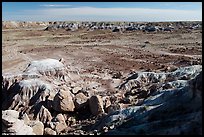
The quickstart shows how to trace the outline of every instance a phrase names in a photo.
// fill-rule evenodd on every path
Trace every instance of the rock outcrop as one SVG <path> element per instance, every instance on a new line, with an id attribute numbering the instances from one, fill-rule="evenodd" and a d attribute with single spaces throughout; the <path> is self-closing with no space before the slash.
<path id="1" fill-rule="evenodd" d="M 164 23 L 160 22 L 162 23 L 156 22 L 158 23 L 150 23 L 146 22 L 142 23 L 136 22 L 122 22 L 118 23 L 100 22 L 68 22 L 64 21 L 66 22 L 53 22 L 48 25 L 46 29 L 45 27 L 45 31 L 54 31 L 58 30 L 75 31 L 81 29 L 85 29 L 89 31 L 100 30 L 110 30 L 113 32 L 135 31 L 154 32 L 160 31 L 167 32 L 171 32 L 175 30 L 182 29 L 201 29 L 202 27 L 202 23 L 200 22 L 193 23 L 191 22 L 184 24 L 180 22 Z"/>
<path id="2" fill-rule="evenodd" d="M 65 72 L 65 70 L 66 72 L 65 67 L 62 61 L 61 60 L 51 59 L 43 59 L 45 60 L 32 61 L 24 71 L 24 73 L 35 73 L 40 75 L 53 76 L 57 77 L 58 78 L 63 80 L 64 78 Z"/>
<path id="3" fill-rule="evenodd" d="M 14 84 L 11 90 L 13 91 L 12 93 L 8 95 L 8 100 L 5 100 L 3 104 L 6 109 L 8 107 L 9 109 L 20 110 L 23 108 L 30 106 L 32 106 L 42 101 L 45 101 L 46 96 L 50 94 L 48 93 L 52 90 L 50 85 L 49 84 L 45 82 L 40 80 L 41 79 L 30 79 L 26 80 L 23 80 L 19 82 L 15 83 Z"/>
<path id="4" fill-rule="evenodd" d="M 120 85 L 120 89 L 124 90 L 126 92 L 125 95 L 128 96 L 128 95 L 135 96 L 138 98 L 146 98 L 150 95 L 156 90 L 161 90 L 171 88 L 178 88 L 182 87 L 186 84 L 186 80 L 188 80 L 192 78 L 196 75 L 202 70 L 202 66 L 198 65 L 194 65 L 194 66 L 178 68 L 178 69 L 172 72 L 166 72 L 168 73 L 162 72 L 163 73 L 147 72 L 137 72 L 128 77 L 125 82 Z"/>
<path id="5" fill-rule="evenodd" d="M 202 115 L 202 90 L 201 86 L 202 80 L 202 66 L 192 66 L 178 69 L 170 74 L 179 79 L 177 79 L 170 82 L 173 86 L 167 89 L 156 89 L 151 95 L 147 96 L 141 104 L 137 106 L 133 106 L 120 110 L 110 113 L 99 122 L 98 125 L 96 123 L 96 129 L 101 130 L 103 134 L 107 134 L 122 135 L 120 134 L 129 135 L 141 135 L 139 134 L 156 135 L 160 134 L 163 135 L 169 135 L 192 134 L 202 134 Z M 149 75 L 155 73 L 146 73 L 146 81 L 152 82 L 152 80 L 158 80 L 151 77 L 159 75 Z M 138 74 L 134 74 L 130 79 L 139 79 L 142 75 Z M 112 127 L 113 126 L 114 128 L 104 131 L 103 132 L 104 127 Z M 181 79 L 188 74 L 188 79 L 182 80 Z M 129 82 L 128 80 L 123 86 Z"/>

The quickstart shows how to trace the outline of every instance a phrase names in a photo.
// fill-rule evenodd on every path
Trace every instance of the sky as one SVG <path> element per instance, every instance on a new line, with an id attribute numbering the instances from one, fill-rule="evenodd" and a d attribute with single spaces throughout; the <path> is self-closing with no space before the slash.
<path id="1" fill-rule="evenodd" d="M 5 21 L 145 21 L 149 22 L 168 21 L 202 21 L 202 2 L 2 2 L 2 20 Z"/>

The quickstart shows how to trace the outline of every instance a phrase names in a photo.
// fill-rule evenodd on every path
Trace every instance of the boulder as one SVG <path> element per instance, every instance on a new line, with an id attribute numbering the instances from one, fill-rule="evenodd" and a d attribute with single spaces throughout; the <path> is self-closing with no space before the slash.
<path id="1" fill-rule="evenodd" d="M 56 135 L 56 131 L 55 131 L 50 128 L 45 128 L 44 131 L 44 135 Z"/>
<path id="2" fill-rule="evenodd" d="M 55 119 L 57 119 L 55 120 L 61 123 L 65 123 L 65 120 L 63 115 L 62 114 L 58 114 Z"/>
<path id="3" fill-rule="evenodd" d="M 60 112 L 69 112 L 74 111 L 75 106 L 74 105 L 74 104 L 70 91 L 68 91 L 60 90 L 55 96 L 53 102 L 53 109 Z"/>
<path id="4" fill-rule="evenodd" d="M 89 106 L 90 110 L 93 115 L 97 115 L 101 113 L 104 113 L 103 105 L 103 101 L 101 97 L 102 96 L 96 95 L 94 96 L 92 96 L 89 100 Z"/>
<path id="5" fill-rule="evenodd" d="M 74 101 L 76 109 L 79 109 L 83 107 L 87 104 L 88 97 L 86 96 L 82 93 L 78 93 L 75 97 L 75 101 Z"/>
<path id="6" fill-rule="evenodd" d="M 66 130 L 67 126 L 66 123 L 57 123 L 55 129 L 56 132 L 59 133 Z"/>
<path id="7" fill-rule="evenodd" d="M 50 122 L 50 127 L 58 133 L 62 132 L 63 130 L 64 132 L 67 127 L 67 124 L 66 123 L 63 115 L 62 114 L 58 114 L 54 119 L 53 117 L 51 124 Z"/>
<path id="8" fill-rule="evenodd" d="M 37 112 L 37 116 L 36 120 L 38 120 L 42 122 L 43 124 L 48 125 L 49 125 L 50 121 L 51 123 L 52 116 L 48 109 L 46 108 L 42 105 L 38 113 Z"/>

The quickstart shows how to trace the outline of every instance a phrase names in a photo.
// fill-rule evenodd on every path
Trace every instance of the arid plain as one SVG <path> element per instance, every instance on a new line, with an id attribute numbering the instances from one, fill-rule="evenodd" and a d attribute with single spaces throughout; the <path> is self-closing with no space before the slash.
<path id="1" fill-rule="evenodd" d="M 195 133 L 202 134 L 201 125 L 195 130 L 190 131 L 188 130 L 196 125 L 184 126 L 188 120 L 187 114 L 197 120 L 197 111 L 200 115 L 200 105 L 196 105 L 196 101 L 201 100 L 200 95 L 201 87 L 194 85 L 196 89 L 195 106 L 197 106 L 196 110 L 192 109 L 192 113 L 187 111 L 184 107 L 192 108 L 185 102 L 182 114 L 179 109 L 181 107 L 177 103 L 176 94 L 185 100 L 187 98 L 180 93 L 179 86 L 186 88 L 185 83 L 195 79 L 197 83 L 202 83 L 201 77 L 197 78 L 193 77 L 202 74 L 202 44 L 202 28 L 194 29 L 184 26 L 183 29 L 175 29 L 171 31 L 146 31 L 142 30 L 120 31 L 115 32 L 110 29 L 99 29 L 89 30 L 80 28 L 76 30 L 56 29 L 47 30 L 48 23 L 40 25 L 34 23 L 29 27 L 18 27 L 12 28 L 12 25 L 4 23 L 2 34 L 2 69 L 4 82 L 5 97 L 8 95 L 8 100 L 14 100 L 13 105 L 8 105 L 5 98 L 4 102 L 4 110 L 11 109 L 27 114 L 30 120 L 34 120 L 32 113 L 37 116 L 37 119 L 43 123 L 42 131 L 35 131 L 35 134 L 72 134 L 76 135 L 81 134 L 137 134 L 182 134 Z M 52 77 L 53 72 L 37 75 L 40 79 L 45 81 L 54 87 L 49 93 L 53 92 L 53 97 L 46 96 L 48 100 L 37 98 L 37 102 L 41 101 L 45 103 L 39 112 L 32 112 L 30 108 L 36 109 L 34 105 L 30 105 L 29 102 L 33 98 L 30 93 L 44 97 L 44 92 L 48 89 L 41 91 L 37 90 L 35 86 L 29 89 L 29 86 L 21 83 L 28 78 L 20 78 L 17 75 L 29 69 L 29 64 L 34 61 L 49 58 L 59 60 L 65 65 L 67 79 L 62 80 Z M 139 127 L 132 129 L 135 125 L 129 121 L 119 125 L 115 124 L 112 116 L 117 112 L 123 115 L 123 111 L 127 110 L 127 115 L 124 119 L 129 119 L 129 107 L 137 112 L 135 106 L 143 108 L 149 111 L 158 104 L 164 104 L 167 102 L 173 105 L 165 106 L 170 112 L 164 113 L 162 109 L 158 108 L 154 114 L 149 112 L 149 125 L 142 126 L 143 121 L 145 123 L 146 117 L 140 114 L 142 122 L 137 123 Z M 63 103 L 59 106 L 61 109 L 56 108 L 56 98 L 59 89 L 69 92 L 74 104 L 73 108 L 69 101 L 69 96 L 67 102 L 70 110 L 63 109 Z M 22 100 L 28 98 L 23 105 L 16 99 L 15 95 L 9 95 L 14 84 L 18 86 L 27 86 L 26 89 L 22 88 L 16 92 Z M 170 123 L 165 129 L 154 128 L 153 132 L 151 126 L 155 126 L 155 121 L 161 120 L 164 125 L 161 116 L 168 118 Z M 151 105 L 147 103 L 152 96 L 157 97 L 160 103 Z M 65 122 L 61 125 L 52 119 L 60 117 Z M 165 94 L 164 100 L 155 96 L 161 92 Z M 102 119 L 112 118 L 111 120 L 104 124 Z M 143 76 L 144 82 L 142 76 L 138 86 L 137 80 L 140 76 L 140 72 Z M 175 96 L 175 105 L 171 103 L 170 98 L 174 97 Z M 180 115 L 184 117 L 183 123 L 178 121 Z M 166 89 L 172 90 L 174 94 L 170 95 Z M 167 79 L 170 75 L 175 76 L 173 80 Z M 175 85 L 170 83 L 173 81 L 180 84 Z M 167 78 L 162 82 L 163 75 Z M 51 101 L 51 107 L 49 103 L 45 101 Z M 158 79 L 157 74 L 162 76 Z M 158 117 L 154 115 L 158 112 Z M 42 117 L 48 121 L 43 121 Z M 67 93 L 61 93 L 62 96 Z M 120 130 L 125 128 L 129 130 Z M 157 78 L 157 82 L 153 81 Z M 133 79 L 133 83 L 129 82 Z M 190 95 L 190 91 L 186 91 Z M 106 124 L 110 122 L 112 125 Z M 175 121 L 175 114 L 177 116 Z M 171 121 L 175 122 L 173 125 Z M 156 117 L 156 120 L 152 118 Z"/>

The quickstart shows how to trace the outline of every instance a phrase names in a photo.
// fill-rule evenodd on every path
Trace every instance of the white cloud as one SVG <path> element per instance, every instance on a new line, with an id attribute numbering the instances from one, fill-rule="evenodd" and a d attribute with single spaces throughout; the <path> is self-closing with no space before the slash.
<path id="1" fill-rule="evenodd" d="M 49 4 L 47 5 L 41 5 L 39 6 L 46 7 L 70 7 L 72 5 L 57 5 Z"/>
<path id="2" fill-rule="evenodd" d="M 34 10 L 30 10 L 22 11 L 21 16 L 19 14 L 21 13 L 18 13 L 18 17 L 14 17 L 16 18 L 23 19 L 27 19 L 35 21 L 47 21 L 58 20 L 62 21 L 65 20 L 70 21 L 68 20 L 87 21 L 181 21 L 202 20 L 202 10 L 187 10 L 165 9 L 159 9 L 137 8 L 105 8 L 85 7 L 63 8 L 57 8 L 53 6 L 53 8 Z"/>

